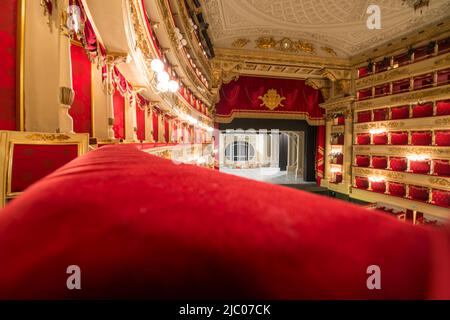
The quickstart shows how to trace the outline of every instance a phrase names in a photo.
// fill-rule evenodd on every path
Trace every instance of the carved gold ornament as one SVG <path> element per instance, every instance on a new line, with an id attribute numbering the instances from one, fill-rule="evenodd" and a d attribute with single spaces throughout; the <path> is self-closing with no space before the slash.
<path id="1" fill-rule="evenodd" d="M 232 44 L 233 47 L 236 48 L 242 48 L 247 45 L 250 41 L 249 39 L 243 38 L 238 38 L 240 39 L 236 39 Z"/>
<path id="2" fill-rule="evenodd" d="M 290 39 L 286 37 L 280 40 L 276 40 L 272 37 L 261 37 L 256 40 L 256 48 L 263 49 L 274 49 L 287 52 L 303 52 L 312 53 L 314 52 L 314 48 L 313 44 L 305 41 L 300 40 L 296 41 Z"/>
<path id="3" fill-rule="evenodd" d="M 328 47 L 322 47 L 321 49 L 325 51 L 328 54 L 333 56 L 337 56 L 337 53 L 332 48 Z"/>
<path id="4" fill-rule="evenodd" d="M 259 105 L 261 106 L 265 106 L 271 110 L 273 110 L 279 106 L 283 107 L 282 101 L 286 100 L 286 98 L 281 96 L 277 91 L 276 89 L 269 89 L 263 96 L 259 96 L 258 99 L 262 100 L 263 103 Z"/>
<path id="5" fill-rule="evenodd" d="M 36 141 L 65 141 L 70 139 L 70 136 L 63 134 L 46 134 L 35 133 L 28 135 L 25 137 L 27 140 Z"/>

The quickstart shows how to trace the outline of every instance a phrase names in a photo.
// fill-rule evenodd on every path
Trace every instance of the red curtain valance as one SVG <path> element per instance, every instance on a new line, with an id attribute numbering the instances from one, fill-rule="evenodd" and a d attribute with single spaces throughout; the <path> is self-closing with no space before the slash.
<path id="1" fill-rule="evenodd" d="M 305 119 L 311 124 L 317 125 L 322 124 L 324 112 L 319 106 L 323 101 L 320 91 L 306 85 L 304 80 L 279 79 L 241 76 L 238 80 L 223 86 L 220 93 L 220 101 L 216 106 L 216 118 L 218 122 L 230 122 L 233 118 L 238 117 L 248 118 L 253 117 L 258 117 L 265 118 L 269 117 L 291 119 Z M 264 105 L 262 100 L 258 98 L 264 96 L 271 89 L 275 89 L 280 96 L 285 99 L 281 100 L 282 106 L 277 107 L 272 110 Z"/>

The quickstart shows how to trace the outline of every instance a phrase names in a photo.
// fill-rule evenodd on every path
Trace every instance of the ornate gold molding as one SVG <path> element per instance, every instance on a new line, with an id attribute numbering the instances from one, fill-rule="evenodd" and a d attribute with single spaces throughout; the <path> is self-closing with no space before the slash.
<path id="1" fill-rule="evenodd" d="M 70 136 L 63 134 L 50 134 L 32 133 L 34 134 L 27 135 L 26 134 L 25 139 L 33 141 L 64 141 L 69 140 L 72 138 Z"/>
<path id="2" fill-rule="evenodd" d="M 263 96 L 259 96 L 258 99 L 262 100 L 262 102 L 259 106 L 264 106 L 271 110 L 273 110 L 278 107 L 283 107 L 283 106 L 282 102 L 287 99 L 286 98 L 281 96 L 277 91 L 276 89 L 269 89 Z"/>

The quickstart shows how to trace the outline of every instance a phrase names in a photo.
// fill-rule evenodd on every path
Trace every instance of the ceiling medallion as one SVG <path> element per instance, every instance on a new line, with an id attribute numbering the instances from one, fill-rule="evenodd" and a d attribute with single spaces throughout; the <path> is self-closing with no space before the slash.
<path id="1" fill-rule="evenodd" d="M 299 41 L 294 41 L 286 37 L 282 39 L 277 41 L 272 37 L 261 37 L 256 40 L 256 48 L 263 49 L 274 49 L 287 52 L 294 52 L 296 53 L 301 52 L 312 53 L 314 52 L 314 48 L 313 44 L 305 41 L 297 40 Z"/>
<path id="2" fill-rule="evenodd" d="M 276 89 L 269 89 L 263 96 L 259 96 L 258 99 L 263 101 L 262 102 L 259 106 L 266 106 L 268 109 L 273 110 L 278 107 L 283 107 L 282 101 L 286 100 L 286 98 L 281 96 L 277 91 Z"/>
<path id="3" fill-rule="evenodd" d="M 240 38 L 236 40 L 232 43 L 232 46 L 235 48 L 242 48 L 247 45 L 250 41 L 249 39 L 244 38 Z"/>

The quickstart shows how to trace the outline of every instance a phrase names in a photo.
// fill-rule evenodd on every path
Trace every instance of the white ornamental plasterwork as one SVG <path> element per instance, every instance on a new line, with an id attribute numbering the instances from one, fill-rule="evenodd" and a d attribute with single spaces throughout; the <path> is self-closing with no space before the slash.
<path id="1" fill-rule="evenodd" d="M 432 0 L 429 7 L 423 10 L 422 15 L 403 4 L 401 0 L 377 0 L 375 4 L 380 5 L 382 30 L 369 30 L 366 26 L 367 13 L 366 9 L 372 2 L 368 0 L 225 0 L 200 0 L 203 2 L 207 21 L 210 25 L 209 31 L 216 47 L 232 48 L 231 44 L 238 38 L 248 38 L 253 41 L 258 37 L 265 36 L 272 36 L 277 38 L 288 37 L 294 40 L 302 40 L 311 41 L 317 49 L 324 45 L 332 48 L 341 56 L 352 56 L 382 43 L 392 40 L 410 32 L 421 29 L 432 23 L 450 17 L 450 0 Z M 326 55 L 322 51 L 319 55 Z"/>

